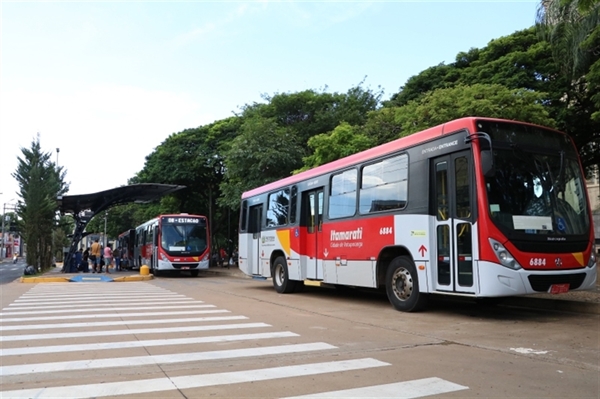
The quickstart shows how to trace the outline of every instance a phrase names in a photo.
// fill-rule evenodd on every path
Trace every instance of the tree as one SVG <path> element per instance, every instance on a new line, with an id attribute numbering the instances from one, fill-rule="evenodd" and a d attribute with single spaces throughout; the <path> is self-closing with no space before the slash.
<path id="1" fill-rule="evenodd" d="M 265 118 L 261 116 L 254 116 L 244 119 L 239 135 L 233 140 L 229 149 L 225 155 L 225 180 L 221 185 L 221 190 L 223 194 L 222 203 L 234 209 L 239 209 L 239 204 L 242 192 L 285 177 L 289 176 L 292 171 L 302 166 L 302 157 L 305 152 L 305 147 L 289 127 L 281 127 L 274 118 Z"/>
<path id="2" fill-rule="evenodd" d="M 21 148 L 22 157 L 18 157 L 18 167 L 12 175 L 18 182 L 20 199 L 17 208 L 17 213 L 22 221 L 22 235 L 27 244 L 27 253 L 26 260 L 28 264 L 44 270 L 52 266 L 52 238 L 58 206 L 56 198 L 68 191 L 68 185 L 64 181 L 66 173 L 63 169 L 50 161 L 51 153 L 44 153 L 41 149 L 39 134 L 32 142 L 29 149 Z"/>
<path id="3" fill-rule="evenodd" d="M 304 166 L 298 172 L 312 168 L 367 149 L 373 146 L 375 140 L 363 134 L 346 122 L 343 122 L 330 133 L 316 135 L 310 138 L 307 145 L 312 149 L 312 154 L 304 158 Z"/>
<path id="4" fill-rule="evenodd" d="M 546 94 L 522 89 L 511 89 L 498 84 L 475 84 L 470 86 L 462 85 L 445 89 L 439 89 L 426 94 L 418 100 L 412 101 L 405 106 L 394 109 L 396 123 L 400 126 L 401 137 L 457 118 L 469 116 L 482 116 L 518 120 L 552 127 L 556 123 L 549 115 L 548 111 L 542 104 Z"/>
<path id="5" fill-rule="evenodd" d="M 569 88 L 565 91 L 564 104 L 558 126 L 572 135 L 581 155 L 583 163 L 589 174 L 600 161 L 600 0 L 543 0 L 538 8 L 537 25 L 539 34 L 550 43 L 555 62 L 563 73 L 568 78 Z"/>
<path id="6" fill-rule="evenodd" d="M 534 27 L 507 36 L 492 40 L 486 47 L 459 53 L 454 63 L 447 65 L 438 65 L 408 79 L 407 83 L 383 107 L 405 106 L 412 100 L 417 100 L 427 95 L 435 90 L 460 86 L 471 86 L 477 84 L 493 84 L 505 86 L 509 89 L 520 89 L 542 94 L 539 100 L 555 123 L 554 126 L 570 135 L 580 153 L 583 165 L 589 171 L 600 162 L 600 121 L 593 118 L 599 107 L 595 102 L 600 99 L 598 84 L 593 85 L 590 80 L 592 76 L 597 76 L 600 83 L 600 65 L 596 75 L 590 72 L 587 79 L 573 80 L 563 72 L 553 56 L 551 44 L 540 36 Z M 386 121 L 393 121 L 393 115 L 387 115 Z M 453 104 L 443 104 L 451 108 Z"/>

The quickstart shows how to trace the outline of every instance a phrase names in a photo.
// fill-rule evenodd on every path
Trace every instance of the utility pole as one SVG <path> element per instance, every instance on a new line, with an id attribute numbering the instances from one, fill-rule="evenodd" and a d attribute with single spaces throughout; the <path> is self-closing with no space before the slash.
<path id="1" fill-rule="evenodd" d="M 15 206 L 9 206 L 12 204 L 8 203 L 4 203 L 3 206 L 2 220 L 2 224 L 0 240 L 1 241 L 0 246 L 0 258 L 5 258 L 5 231 L 6 211 L 8 209 L 13 211 L 17 210 Z"/>
<path id="2" fill-rule="evenodd" d="M 2 228 L 0 253 L 0 259 L 6 258 L 5 257 L 5 217 L 6 217 L 5 213 L 6 209 L 5 210 L 6 204 L 4 204 L 4 207 L 2 215 Z"/>

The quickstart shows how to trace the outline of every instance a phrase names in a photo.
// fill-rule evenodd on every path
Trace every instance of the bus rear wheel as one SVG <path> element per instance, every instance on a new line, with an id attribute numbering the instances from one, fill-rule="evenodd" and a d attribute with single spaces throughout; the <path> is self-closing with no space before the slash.
<path id="1" fill-rule="evenodd" d="M 386 292 L 389 300 L 395 309 L 401 311 L 410 312 L 422 310 L 425 306 L 427 302 L 427 295 L 420 292 L 417 271 L 413 261 L 408 256 L 400 256 L 391 261 L 386 274 Z"/>
<path id="2" fill-rule="evenodd" d="M 284 257 L 279 257 L 275 259 L 273 270 L 273 283 L 275 290 L 279 293 L 291 293 L 295 291 L 297 284 L 297 282 L 289 279 L 288 269 L 287 264 Z"/>

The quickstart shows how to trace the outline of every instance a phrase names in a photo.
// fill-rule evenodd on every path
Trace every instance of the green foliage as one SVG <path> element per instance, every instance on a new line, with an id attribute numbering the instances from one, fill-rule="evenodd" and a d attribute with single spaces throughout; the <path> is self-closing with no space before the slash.
<path id="1" fill-rule="evenodd" d="M 22 235 L 27 245 L 27 264 L 44 269 L 50 268 L 52 263 L 53 229 L 55 225 L 55 216 L 58 210 L 58 205 L 56 201 L 57 196 L 64 194 L 68 189 L 68 185 L 63 181 L 66 174 L 63 169 L 50 161 L 51 153 L 42 153 L 39 137 L 32 141 L 30 149 L 22 148 L 22 157 L 18 157 L 18 167 L 12 175 L 18 182 L 20 200 L 17 207 L 17 213 L 22 222 Z"/>
<path id="2" fill-rule="evenodd" d="M 549 126 L 554 126 L 554 122 L 542 104 L 545 94 L 521 89 L 509 89 L 504 86 L 496 84 L 476 84 L 469 86 L 461 85 L 451 88 L 435 90 L 423 96 L 418 100 L 409 102 L 406 106 L 395 108 L 395 119 L 400 126 L 403 136 L 412 133 L 455 119 L 468 116 L 479 116 L 518 120 Z"/>
<path id="3" fill-rule="evenodd" d="M 304 167 L 296 172 L 300 172 L 353 154 L 367 149 L 373 146 L 375 140 L 359 132 L 348 123 L 343 122 L 330 133 L 326 133 L 313 136 L 308 140 L 308 146 L 314 151 L 311 155 L 304 158 Z"/>
<path id="4" fill-rule="evenodd" d="M 265 184 L 290 175 L 291 171 L 300 167 L 305 148 L 301 144 L 298 138 L 289 127 L 281 127 L 274 118 L 267 118 L 260 116 L 254 116 L 244 119 L 239 134 L 232 142 L 230 148 L 226 154 L 226 180 L 221 186 L 224 196 L 230 200 L 224 202 L 229 206 L 239 207 L 239 200 L 243 191 Z"/>
<path id="5" fill-rule="evenodd" d="M 598 140 L 600 133 L 600 115 L 597 114 L 600 98 L 597 94 L 600 86 L 600 74 L 591 69 L 587 76 L 574 81 L 564 71 L 553 55 L 555 50 L 550 43 L 539 36 L 537 29 L 533 27 L 492 41 L 483 49 L 472 49 L 465 53 L 458 53 L 455 62 L 449 65 L 439 65 L 428 69 L 408 80 L 399 93 L 395 94 L 385 106 L 389 108 L 408 105 L 410 101 L 421 99 L 440 89 L 447 89 L 455 87 L 471 87 L 477 84 L 500 85 L 513 90 L 522 90 L 535 93 L 540 97 L 518 97 L 520 102 L 529 98 L 545 108 L 550 118 L 555 122 L 550 124 L 570 135 L 581 155 L 583 166 L 590 170 L 600 162 L 600 151 Z M 441 120 L 440 115 L 465 114 L 461 112 L 455 112 L 451 103 L 438 101 L 439 106 L 447 109 L 433 110 L 435 120 Z M 406 128 L 392 110 L 382 121 L 397 130 Z M 506 114 L 504 109 L 500 114 L 498 109 L 486 100 L 477 108 L 488 116 Z M 529 121 L 544 120 L 545 116 L 525 115 Z M 429 126 L 426 121 L 418 126 Z M 381 118 L 377 116 L 366 124 Z M 383 139 L 390 136 L 379 133 Z M 488 92 L 484 98 L 491 99 Z M 516 113 L 515 118 L 519 119 L 520 113 Z M 400 135 L 408 133 L 404 130 Z"/>
<path id="6" fill-rule="evenodd" d="M 537 26 L 538 34 L 550 43 L 554 62 L 565 78 L 566 82 L 561 88 L 562 101 L 554 107 L 559 128 L 570 134 L 576 144 L 588 173 L 600 162 L 600 94 L 600 34 L 600 0 L 545 0 L 538 9 Z"/>

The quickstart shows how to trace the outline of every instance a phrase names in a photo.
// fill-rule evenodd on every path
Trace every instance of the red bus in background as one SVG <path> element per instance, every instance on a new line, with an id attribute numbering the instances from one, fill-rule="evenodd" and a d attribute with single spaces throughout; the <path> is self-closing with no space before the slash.
<path id="1" fill-rule="evenodd" d="M 241 204 L 239 244 L 239 267 L 246 275 L 271 279 L 278 293 L 292 293 L 306 281 L 336 285 L 385 289 L 389 300 L 397 310 L 412 311 L 424 308 L 429 293 L 477 298 L 493 298 L 536 293 L 556 293 L 596 287 L 597 269 L 593 248 L 592 217 L 583 173 L 578 154 L 570 138 L 562 132 L 526 123 L 488 118 L 469 117 L 448 122 L 243 193 Z"/>
<path id="2" fill-rule="evenodd" d="M 209 229 L 206 216 L 183 214 L 161 215 L 135 228 L 134 257 L 134 267 L 138 268 L 146 264 L 155 276 L 171 271 L 190 272 L 192 276 L 197 276 L 202 269 L 208 269 L 210 256 L 209 239 Z"/>
<path id="3" fill-rule="evenodd" d="M 135 234 L 135 229 L 131 229 L 120 234 L 117 239 L 117 243 L 116 247 L 121 249 L 121 267 L 125 269 L 129 269 L 133 268 L 134 264 L 134 256 Z"/>

